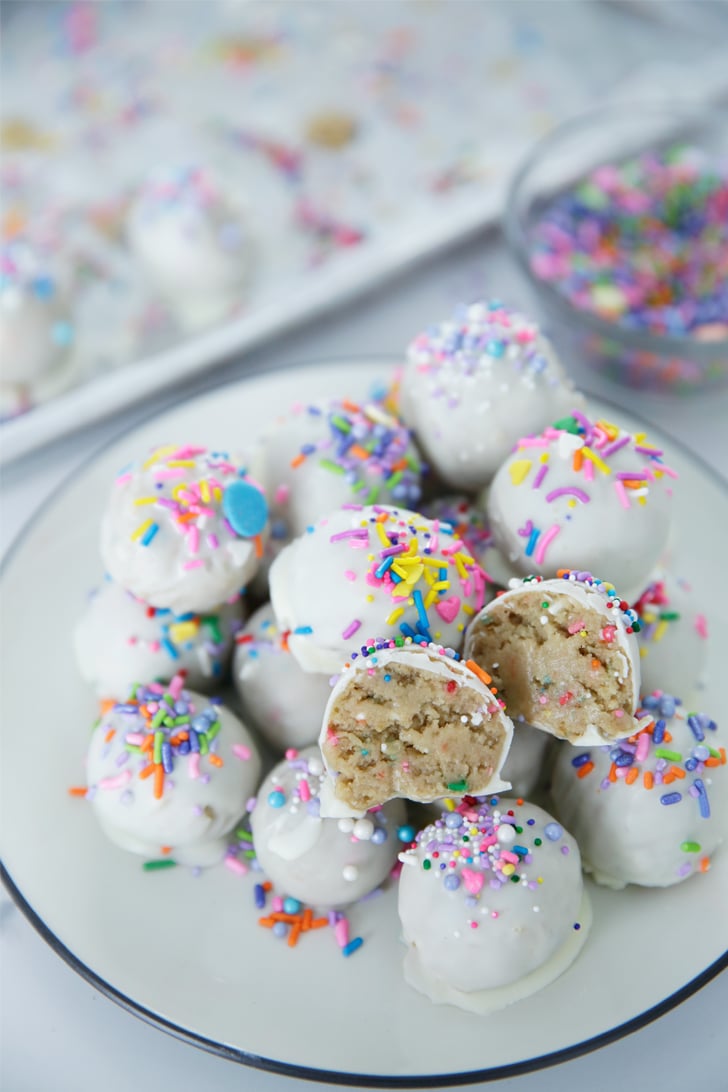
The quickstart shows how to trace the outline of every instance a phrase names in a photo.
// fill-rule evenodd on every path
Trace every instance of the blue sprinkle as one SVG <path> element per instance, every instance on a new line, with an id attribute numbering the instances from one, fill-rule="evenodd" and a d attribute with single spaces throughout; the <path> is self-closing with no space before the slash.
<path id="1" fill-rule="evenodd" d="M 152 523 L 140 539 L 141 545 L 145 547 L 149 546 L 155 537 L 159 530 L 159 527 L 157 523 Z"/>
<path id="2" fill-rule="evenodd" d="M 624 767 L 631 766 L 634 762 L 634 756 L 628 752 L 620 752 L 619 756 L 614 760 L 616 767 Z"/>
<path id="3" fill-rule="evenodd" d="M 189 739 L 190 751 L 193 753 L 199 753 L 199 741 L 197 733 L 194 728 L 190 727 L 189 732 Z"/>
<path id="4" fill-rule="evenodd" d="M 272 928 L 273 935 L 279 938 L 283 938 L 287 936 L 288 931 L 288 927 L 286 923 L 281 921 L 276 921 Z"/>
<path id="5" fill-rule="evenodd" d="M 413 825 L 406 824 L 399 827 L 397 831 L 397 835 L 400 841 L 404 843 L 411 843 L 415 838 L 417 833 Z"/>
<path id="6" fill-rule="evenodd" d="M 511 845 L 511 851 L 519 856 L 523 857 L 527 856 L 529 852 L 527 848 L 519 845 Z"/>
<path id="7" fill-rule="evenodd" d="M 463 821 L 462 816 L 456 812 L 446 814 L 445 819 L 445 826 L 449 829 L 457 829 L 462 825 Z"/>
<path id="8" fill-rule="evenodd" d="M 572 767 L 578 768 L 588 763 L 591 759 L 590 751 L 585 753 L 577 756 L 571 760 Z"/>
<path id="9" fill-rule="evenodd" d="M 261 533 L 265 528 L 268 518 L 268 507 L 266 499 L 261 491 L 248 482 L 238 479 L 228 485 L 223 494 L 223 512 L 236 534 L 245 538 L 251 538 Z"/>
<path id="10" fill-rule="evenodd" d="M 697 741 L 701 742 L 706 738 L 699 718 L 695 715 L 692 715 L 687 718 L 687 723 Z"/>
<path id="11" fill-rule="evenodd" d="M 308 635 L 313 632 L 313 628 L 310 626 L 298 626 L 293 631 L 294 635 Z"/>
<path id="12" fill-rule="evenodd" d="M 529 537 L 529 539 L 525 549 L 525 555 L 529 557 L 533 554 L 540 534 L 540 530 L 533 528 Z"/>
<path id="13" fill-rule="evenodd" d="M 266 894 L 262 884 L 256 884 L 254 887 L 254 901 L 257 909 L 262 909 L 265 907 L 266 899 Z"/>
<path id="14" fill-rule="evenodd" d="M 454 891 L 458 889 L 461 883 L 460 877 L 455 872 L 449 872 L 444 878 L 443 882 L 444 886 L 447 890 Z"/>
<path id="15" fill-rule="evenodd" d="M 374 830 L 371 838 L 371 842 L 376 845 L 380 845 L 384 843 L 387 839 L 387 832 L 383 828 L 379 827 Z"/>
<path id="16" fill-rule="evenodd" d="M 268 796 L 267 801 L 269 805 L 274 808 L 280 808 L 284 806 L 286 797 L 282 791 L 274 790 Z"/>
<path id="17" fill-rule="evenodd" d="M 696 778 L 693 783 L 699 794 L 698 803 L 701 817 L 707 819 L 710 817 L 711 811 L 704 783 L 703 783 L 702 779 Z"/>
<path id="18" fill-rule="evenodd" d="M 180 659 L 176 648 L 170 639 L 166 636 L 161 639 L 161 644 L 171 659 L 176 660 Z"/>
<path id="19" fill-rule="evenodd" d="M 363 939 L 360 937 L 356 937 L 347 943 L 342 949 L 342 955 L 347 958 L 359 949 L 363 944 Z"/>
<path id="20" fill-rule="evenodd" d="M 664 719 L 660 719 L 656 721 L 653 732 L 653 743 L 657 745 L 661 744 L 664 739 L 666 725 Z"/>
<path id="21" fill-rule="evenodd" d="M 289 896 L 284 899 L 283 907 L 284 912 L 288 914 L 296 914 L 300 912 L 302 908 L 301 901 Z"/>
<path id="22" fill-rule="evenodd" d="M 554 842 L 559 840 L 563 835 L 564 831 L 560 824 L 553 822 L 549 822 L 544 829 L 544 833 L 547 839 Z"/>
<path id="23" fill-rule="evenodd" d="M 675 791 L 661 795 L 660 800 L 661 804 L 668 805 L 676 804 L 682 800 L 682 793 Z"/>

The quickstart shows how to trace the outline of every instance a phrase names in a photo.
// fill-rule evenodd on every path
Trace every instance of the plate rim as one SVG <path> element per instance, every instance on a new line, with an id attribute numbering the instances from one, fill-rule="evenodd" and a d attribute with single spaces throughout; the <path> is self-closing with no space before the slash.
<path id="1" fill-rule="evenodd" d="M 289 1077 L 351 1087 L 394 1088 L 432 1088 L 462 1086 L 536 1072 L 591 1053 L 647 1026 L 691 997 L 728 967 L 728 950 L 677 990 L 650 1008 L 623 1023 L 571 1046 L 519 1062 L 483 1069 L 432 1075 L 371 1075 L 326 1069 L 280 1061 L 245 1051 L 208 1038 L 156 1014 L 108 982 L 79 958 L 59 939 L 25 897 L 0 858 L 0 879 L 14 903 L 37 933 L 60 958 L 86 982 L 131 1015 L 182 1042 L 232 1062 Z M 61 503 L 71 485 L 113 446 L 154 419 L 179 409 L 197 399 L 215 396 L 232 387 L 286 372 L 295 373 L 312 367 L 330 369 L 345 364 L 359 369 L 379 364 L 390 369 L 402 362 L 402 354 L 375 353 L 370 355 L 320 358 L 256 369 L 215 384 L 207 390 L 187 393 L 163 408 L 152 409 L 114 432 L 98 444 L 57 483 L 51 495 L 34 508 L 14 536 L 0 561 L 0 582 L 29 533 L 49 508 Z M 661 426 L 648 422 L 651 430 L 665 439 L 698 467 L 724 494 L 728 494 L 728 483 L 715 467 L 677 438 L 666 433 Z M 643 422 L 640 415 L 599 394 L 580 388 L 585 396 Z"/>

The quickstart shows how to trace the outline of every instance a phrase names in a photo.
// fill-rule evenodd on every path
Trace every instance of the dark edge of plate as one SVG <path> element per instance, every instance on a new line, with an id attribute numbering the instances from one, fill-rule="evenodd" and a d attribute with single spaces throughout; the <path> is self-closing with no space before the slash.
<path id="1" fill-rule="evenodd" d="M 643 1028 L 688 999 L 728 967 L 728 951 L 682 987 L 645 1012 L 601 1034 L 553 1053 L 493 1068 L 448 1074 L 410 1076 L 353 1074 L 286 1063 L 245 1052 L 200 1036 L 161 1017 L 119 991 L 94 972 L 67 948 L 37 914 L 14 883 L 4 863 L 0 860 L 0 878 L 14 902 L 37 932 L 55 953 L 94 988 L 134 1016 L 183 1042 L 228 1060 L 270 1072 L 305 1080 L 365 1088 L 435 1088 L 488 1082 L 538 1071 L 590 1053 Z M 392 369 L 402 359 L 395 355 L 373 354 L 359 359 L 333 358 L 247 372 L 203 392 L 197 391 L 165 408 L 151 411 L 130 425 L 118 430 L 68 473 L 56 487 L 50 499 L 28 517 L 10 545 L 0 563 L 1 578 L 29 531 L 48 507 L 61 502 L 65 493 L 81 472 L 110 447 L 157 416 L 161 416 L 198 398 L 211 395 L 251 379 L 314 367 L 335 367 L 381 363 L 383 368 Z M 664 433 L 660 427 L 649 422 L 649 428 L 702 470 L 724 492 L 728 492 L 728 485 L 713 467 L 679 440 Z M 583 390 L 585 396 L 639 420 L 639 415 L 603 397 Z"/>

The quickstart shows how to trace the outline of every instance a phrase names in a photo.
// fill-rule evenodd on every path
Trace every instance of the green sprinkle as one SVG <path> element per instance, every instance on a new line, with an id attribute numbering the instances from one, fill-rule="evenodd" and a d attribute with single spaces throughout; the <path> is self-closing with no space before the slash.
<path id="1" fill-rule="evenodd" d="M 386 482 L 387 487 L 391 489 L 395 487 L 402 480 L 403 476 L 403 470 L 399 470 L 390 475 Z"/>
<path id="2" fill-rule="evenodd" d="M 152 860 L 143 862 L 142 867 L 144 871 L 154 871 L 172 868 L 177 866 L 177 862 L 170 858 L 163 858 L 165 859 Z"/>
<path id="3" fill-rule="evenodd" d="M 185 715 L 174 718 L 171 727 L 179 727 L 190 723 L 190 718 L 188 715 Z"/>
<path id="4" fill-rule="evenodd" d="M 202 625 L 206 627 L 210 631 L 213 641 L 218 644 L 223 644 L 223 636 L 219 624 L 218 618 L 214 615 L 202 617 Z"/>
<path id="5" fill-rule="evenodd" d="M 243 852 L 242 856 L 246 858 L 251 859 L 256 857 L 256 853 L 254 849 L 250 849 L 252 850 L 247 850 Z"/>
<path id="6" fill-rule="evenodd" d="M 448 783 L 447 786 L 448 790 L 455 793 L 463 793 L 467 791 L 467 780 L 461 780 L 456 782 Z"/>
<path id="7" fill-rule="evenodd" d="M 534 845 L 537 846 L 541 846 L 542 844 L 542 839 L 538 838 L 534 838 Z"/>
<path id="8" fill-rule="evenodd" d="M 234 832 L 234 836 L 239 840 L 248 842 L 252 842 L 252 834 L 246 830 L 241 828 Z"/>
<path id="9" fill-rule="evenodd" d="M 427 859 L 426 858 L 423 862 L 423 869 L 426 870 L 430 870 L 432 866 L 431 867 L 431 862 Z"/>
<path id="10" fill-rule="evenodd" d="M 695 842 L 691 841 L 685 841 L 681 844 L 680 848 L 683 852 L 690 853 L 697 853 L 701 851 L 701 847 L 700 843 Z"/>
<path id="11" fill-rule="evenodd" d="M 166 718 L 167 714 L 163 709 L 159 709 L 155 715 L 151 723 L 150 728 L 153 730 L 155 730 L 161 726 L 164 722 Z"/>
<path id="12" fill-rule="evenodd" d="M 330 423 L 341 432 L 347 434 L 351 431 L 351 423 L 347 420 L 339 416 L 331 416 Z"/>
<path id="13" fill-rule="evenodd" d="M 660 614 L 660 621 L 676 621 L 680 619 L 680 614 L 676 611 L 665 611 Z"/>
<path id="14" fill-rule="evenodd" d="M 164 733 L 161 731 L 156 731 L 154 736 L 153 755 L 153 762 L 157 765 L 161 763 L 161 756 L 162 744 L 164 740 Z"/>
<path id="15" fill-rule="evenodd" d="M 208 737 L 206 733 L 198 733 L 198 738 L 200 750 L 200 755 L 205 755 L 209 752 Z"/>
<path id="16" fill-rule="evenodd" d="M 655 749 L 654 753 L 657 758 L 662 758 L 675 763 L 682 762 L 683 758 L 682 753 L 659 747 Z"/>
<path id="17" fill-rule="evenodd" d="M 365 757 L 369 755 L 369 753 L 368 749 L 366 749 L 362 748 L 360 754 Z"/>
<path id="18" fill-rule="evenodd" d="M 572 415 L 559 420 L 552 425 L 554 429 L 565 431 L 572 434 L 579 434 L 581 427 L 578 421 Z"/>
<path id="19" fill-rule="evenodd" d="M 523 827 L 519 826 L 515 826 L 515 830 L 519 835 L 523 833 Z"/>
<path id="20" fill-rule="evenodd" d="M 219 733 L 221 729 L 221 722 L 218 720 L 211 724 L 208 728 L 206 734 L 208 742 L 215 738 Z"/>
<path id="21" fill-rule="evenodd" d="M 519 883 L 520 881 L 520 877 L 515 874 L 510 877 L 511 882 L 514 883 Z"/>
<path id="22" fill-rule="evenodd" d="M 141 754 L 141 747 L 137 745 L 133 745 L 126 743 L 124 745 L 124 749 L 128 752 L 136 754 Z"/>
<path id="23" fill-rule="evenodd" d="M 324 468 L 340 475 L 345 473 L 344 467 L 337 464 L 331 460 L 327 459 L 319 459 L 319 465 Z"/>

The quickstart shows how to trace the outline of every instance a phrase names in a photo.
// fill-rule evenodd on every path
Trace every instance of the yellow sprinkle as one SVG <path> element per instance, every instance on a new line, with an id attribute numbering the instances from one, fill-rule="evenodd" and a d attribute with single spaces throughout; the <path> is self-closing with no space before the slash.
<path id="1" fill-rule="evenodd" d="M 210 491 L 208 481 L 204 479 L 199 482 L 200 494 L 203 502 L 208 503 L 210 499 Z"/>
<path id="2" fill-rule="evenodd" d="M 588 458 L 599 469 L 606 474 L 611 474 L 611 470 L 603 460 L 590 448 L 584 446 L 580 449 L 582 452 L 584 457 Z"/>
<path id="3" fill-rule="evenodd" d="M 648 652 L 648 651 L 644 646 L 640 646 L 639 653 L 640 651 L 640 656 L 641 658 L 645 658 Z"/>
<path id="4" fill-rule="evenodd" d="M 216 502 L 221 502 L 223 493 L 221 487 L 217 485 L 213 487 L 213 497 Z"/>
<path id="5" fill-rule="evenodd" d="M 508 876 L 512 875 L 515 871 L 515 867 L 512 863 L 508 863 L 503 866 L 501 870 L 503 875 Z"/>
<path id="6" fill-rule="evenodd" d="M 148 496 L 135 499 L 134 504 L 138 506 L 156 503 L 159 497 L 153 496 Z"/>
<path id="7" fill-rule="evenodd" d="M 385 548 L 389 548 L 392 545 L 385 531 L 383 524 L 379 522 L 375 522 L 375 527 L 381 542 Z"/>
<path id="8" fill-rule="evenodd" d="M 636 443 L 641 445 L 646 439 L 646 433 L 643 432 L 635 434 L 635 439 Z"/>
<path id="9" fill-rule="evenodd" d="M 572 499 L 571 498 L 568 502 L 568 507 L 573 508 L 577 507 L 576 506 L 576 500 Z"/>
<path id="10" fill-rule="evenodd" d="M 367 602 L 372 602 L 374 601 L 374 597 L 372 594 L 368 594 L 366 597 Z"/>
<path id="11" fill-rule="evenodd" d="M 152 454 L 142 465 L 142 469 L 146 470 L 168 454 L 171 454 L 175 449 L 175 445 L 167 445 L 157 449 Z"/>
<path id="12" fill-rule="evenodd" d="M 442 635 L 441 636 L 441 631 L 438 630 L 433 633 L 433 636 L 435 640 L 440 640 Z"/>
<path id="13" fill-rule="evenodd" d="M 197 622 L 193 621 L 186 621 L 171 624 L 169 627 L 169 633 L 175 643 L 184 643 L 185 641 L 194 639 L 198 632 L 199 626 Z"/>
<path id="14" fill-rule="evenodd" d="M 463 580 L 467 579 L 468 574 L 460 554 L 455 554 L 454 557 L 455 564 L 458 570 L 458 574 Z"/>
<path id="15" fill-rule="evenodd" d="M 475 563 L 474 558 L 467 554 L 460 552 L 458 555 L 461 559 L 466 565 L 474 565 Z"/>
<path id="16" fill-rule="evenodd" d="M 509 468 L 512 484 L 517 486 L 521 484 L 527 476 L 532 466 L 532 461 L 529 459 L 520 459 L 512 463 Z"/>
<path id="17" fill-rule="evenodd" d="M 424 604 L 426 611 L 435 602 L 438 597 L 438 593 L 435 587 L 431 587 L 424 599 Z"/>
<path id="18" fill-rule="evenodd" d="M 177 468 L 181 467 L 194 468 L 195 464 L 194 460 L 171 460 L 166 464 L 171 468 Z"/>
<path id="19" fill-rule="evenodd" d="M 432 585 L 434 591 L 438 591 L 446 589 L 449 587 L 449 581 L 445 580 L 440 580 Z"/>
<path id="20" fill-rule="evenodd" d="M 172 495 L 174 500 L 178 500 L 181 492 L 185 491 L 187 487 L 186 483 L 177 483 L 172 489 Z"/>
<path id="21" fill-rule="evenodd" d="M 465 628 L 463 623 L 459 623 L 457 627 L 458 631 L 460 632 L 464 631 L 464 627 Z M 439 634 L 436 635 L 439 637 Z"/>
<path id="22" fill-rule="evenodd" d="M 456 806 L 455 802 L 452 798 L 446 797 L 443 802 L 445 809 L 451 812 L 455 810 Z"/>
<path id="23" fill-rule="evenodd" d="M 420 559 L 424 565 L 439 569 L 443 567 L 447 563 L 442 559 L 434 558 L 425 554 Z"/>
<path id="24" fill-rule="evenodd" d="M 465 603 L 461 603 L 461 608 L 464 613 L 471 615 L 475 613 L 474 608 L 470 605 Z"/>
<path id="25" fill-rule="evenodd" d="M 537 878 L 537 883 L 542 884 L 543 882 L 543 877 L 538 876 L 540 877 Z"/>
<path id="26" fill-rule="evenodd" d="M 541 455 L 539 461 L 544 464 L 548 462 L 549 460 L 549 453 L 547 452 Z"/>
<path id="27" fill-rule="evenodd" d="M 132 540 L 138 540 L 153 523 L 152 519 L 148 519 L 139 525 L 136 529 L 131 535 Z"/>
<path id="28" fill-rule="evenodd" d="M 668 628 L 668 623 L 663 620 L 658 625 L 653 638 L 654 642 L 660 641 L 663 637 Z"/>
<path id="29" fill-rule="evenodd" d="M 397 621 L 404 613 L 404 607 L 396 607 L 390 614 L 386 620 L 386 625 L 394 625 Z"/>
<path id="30" fill-rule="evenodd" d="M 637 499 L 638 504 L 644 506 L 646 502 L 646 497 L 644 496 L 638 496 Z"/>

